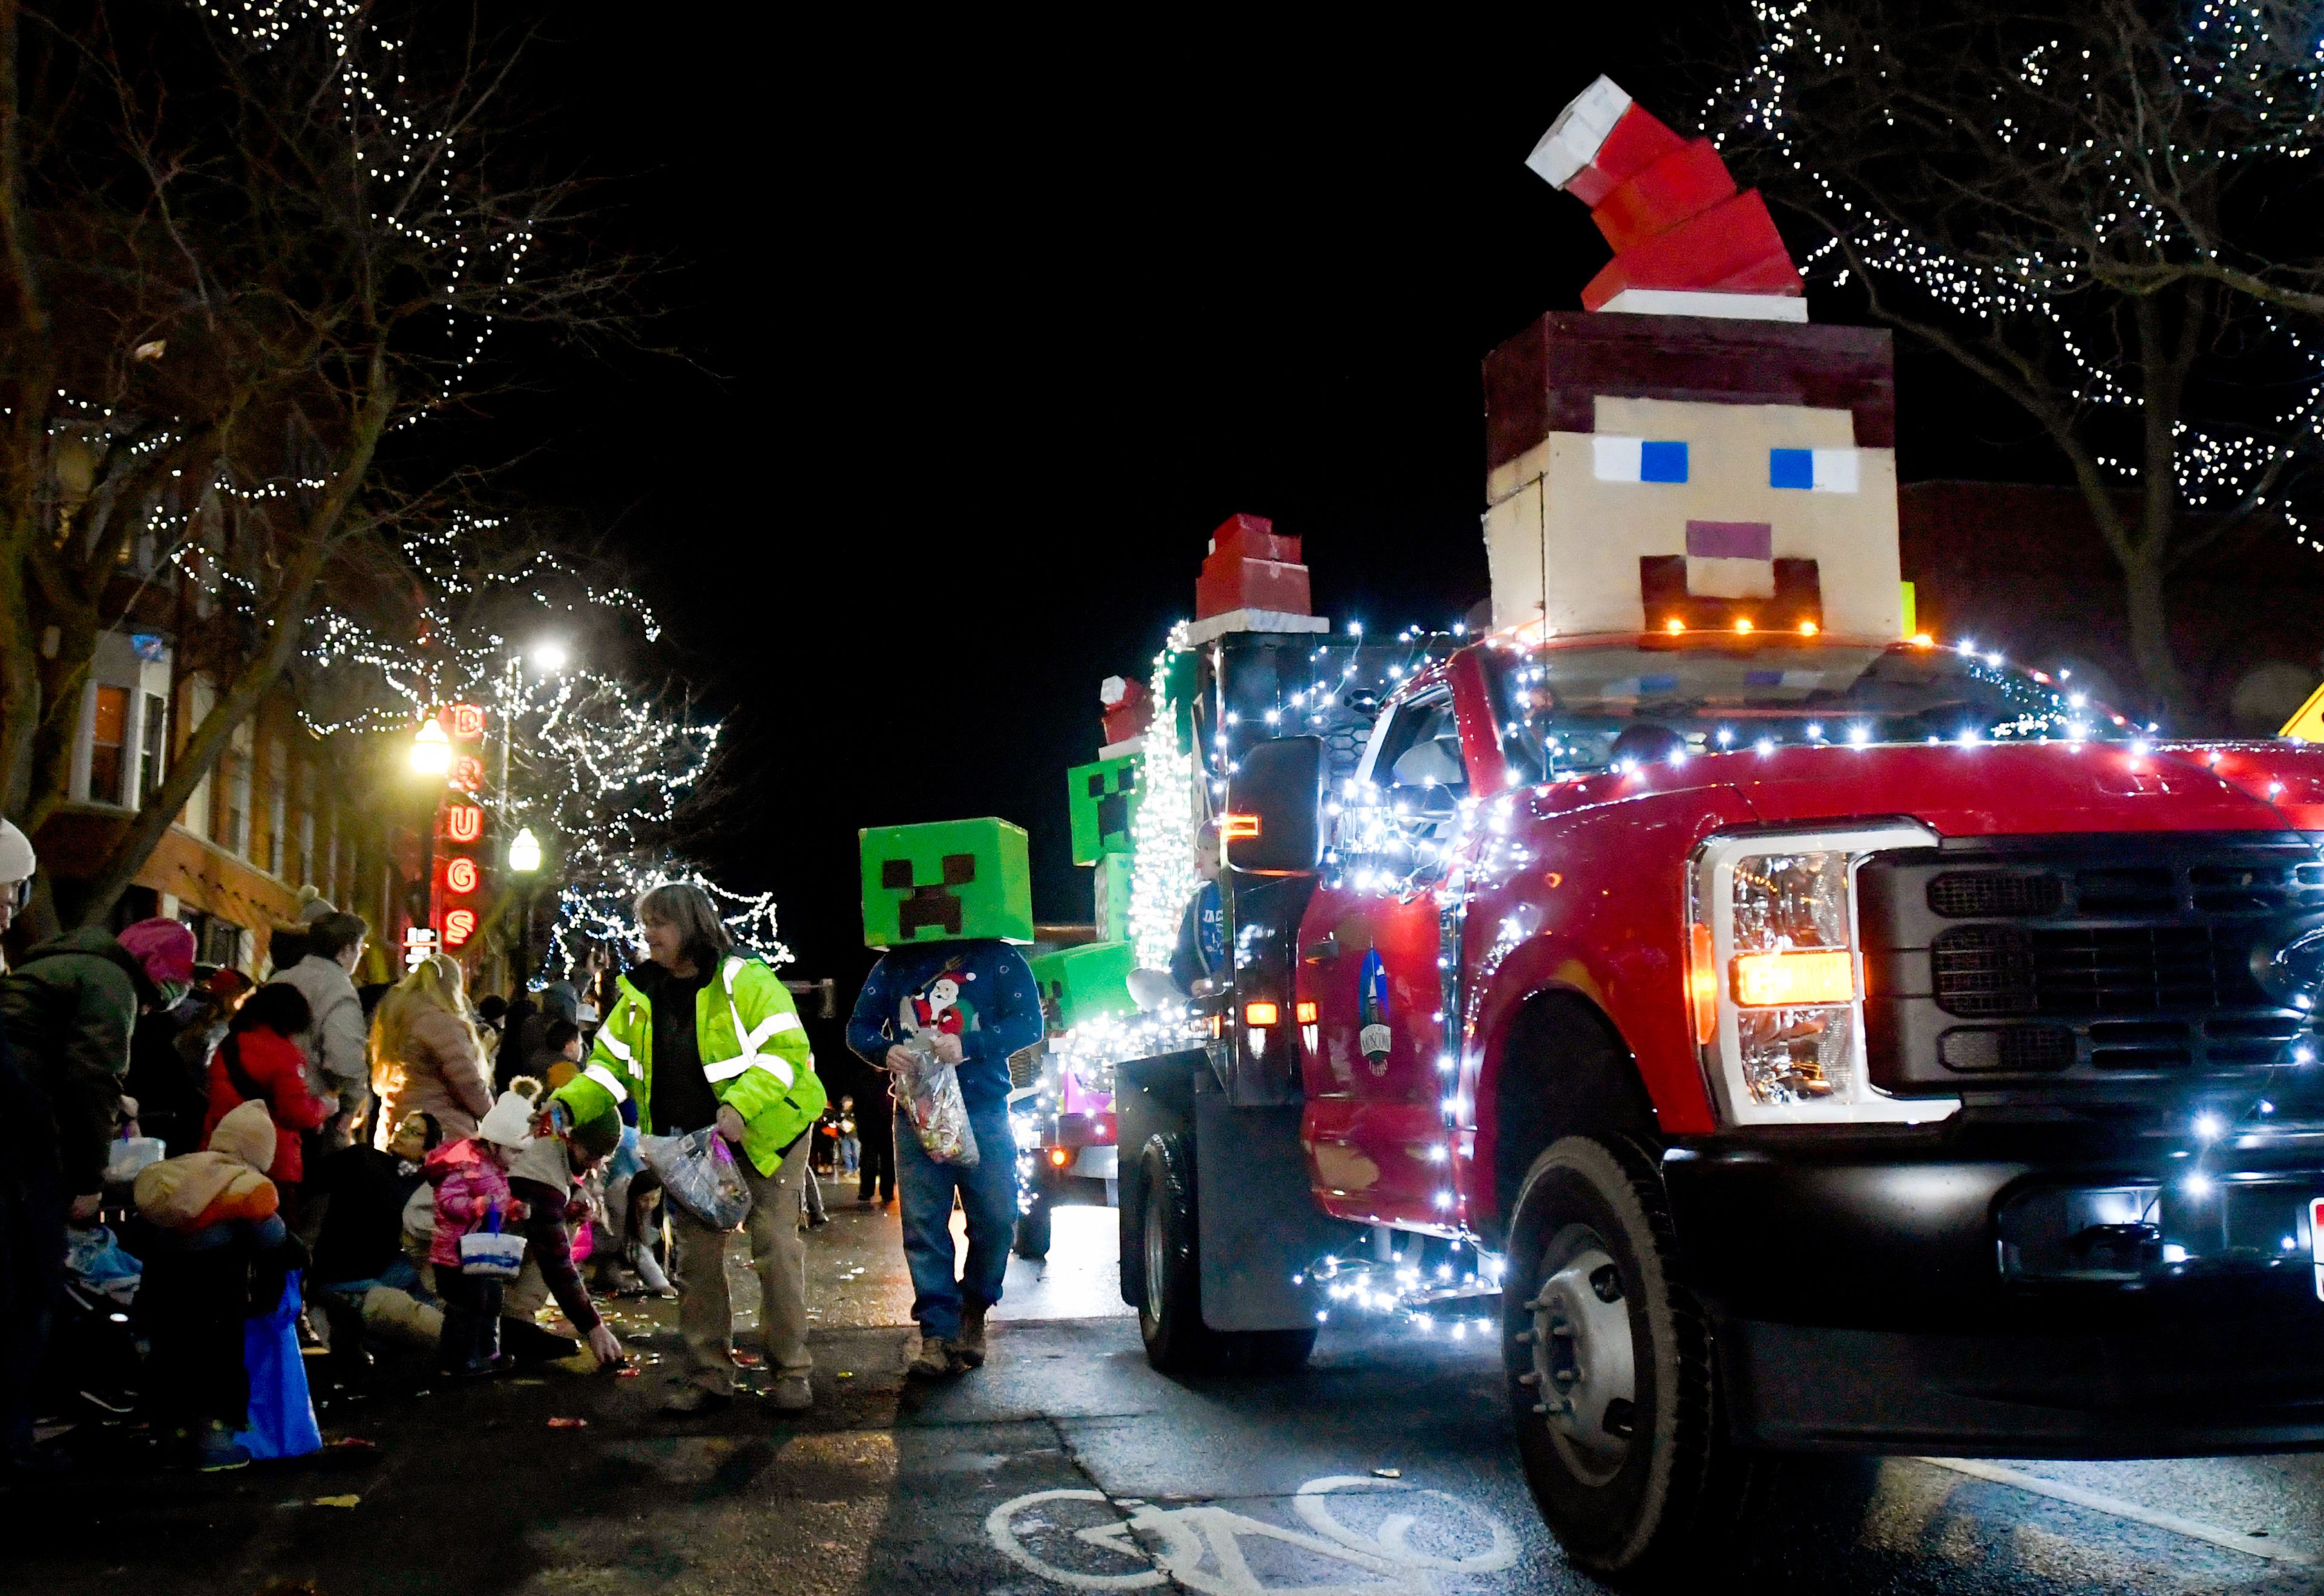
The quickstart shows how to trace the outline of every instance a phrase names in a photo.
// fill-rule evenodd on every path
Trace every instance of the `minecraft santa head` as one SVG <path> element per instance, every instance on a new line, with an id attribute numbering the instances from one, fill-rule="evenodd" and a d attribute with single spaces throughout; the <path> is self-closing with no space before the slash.
<path id="1" fill-rule="evenodd" d="M 1538 174 L 1586 203 L 1615 256 L 1582 291 L 1583 312 L 1552 312 L 1492 353 L 1484 365 L 1489 449 L 1487 533 L 1495 623 L 1565 633 L 1755 624 L 1893 638 L 1903 623 L 1896 530 L 1892 346 L 1883 330 L 1808 324 L 1800 277 L 1759 194 L 1738 189 L 1711 141 L 1682 139 L 1601 77 L 1563 111 L 1527 161 Z"/>

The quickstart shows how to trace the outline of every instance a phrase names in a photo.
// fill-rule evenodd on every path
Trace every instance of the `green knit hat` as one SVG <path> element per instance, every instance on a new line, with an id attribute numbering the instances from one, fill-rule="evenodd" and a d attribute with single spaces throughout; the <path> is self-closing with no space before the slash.
<path id="1" fill-rule="evenodd" d="M 592 1159 L 608 1157 L 620 1144 L 622 1123 L 618 1112 L 610 1110 L 588 1121 L 576 1123 L 570 1133 L 569 1141 L 575 1149 Z"/>

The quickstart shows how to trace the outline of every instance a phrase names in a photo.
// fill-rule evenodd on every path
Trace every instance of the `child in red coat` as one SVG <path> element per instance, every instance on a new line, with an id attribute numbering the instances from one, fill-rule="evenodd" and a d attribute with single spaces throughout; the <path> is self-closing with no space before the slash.
<path id="1" fill-rule="evenodd" d="M 313 1095 L 306 1086 L 306 1056 L 291 1038 L 303 1034 L 313 1024 L 309 1005 L 296 987 L 272 983 L 254 990 L 229 1019 L 226 1033 L 209 1057 L 208 1086 L 208 1106 L 202 1134 L 205 1147 L 223 1118 L 247 1101 L 264 1102 L 275 1129 L 276 1149 L 270 1176 L 281 1194 L 283 1208 L 296 1211 L 296 1189 L 303 1178 L 301 1132 L 319 1127 L 337 1106 Z"/>

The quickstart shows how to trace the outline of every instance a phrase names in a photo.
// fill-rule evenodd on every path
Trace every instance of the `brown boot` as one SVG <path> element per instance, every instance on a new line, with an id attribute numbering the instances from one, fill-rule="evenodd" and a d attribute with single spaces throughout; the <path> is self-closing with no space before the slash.
<path id="1" fill-rule="evenodd" d="M 964 1305 L 960 1333 L 951 1348 L 955 1362 L 965 1368 L 981 1368 L 986 1361 L 986 1320 L 988 1309 L 985 1304 L 972 1303 Z"/>
<path id="2" fill-rule="evenodd" d="M 936 1379 L 946 1377 L 954 1372 L 949 1343 L 943 1338 L 930 1337 L 923 1334 L 917 1358 L 908 1363 L 905 1372 L 908 1379 Z"/>

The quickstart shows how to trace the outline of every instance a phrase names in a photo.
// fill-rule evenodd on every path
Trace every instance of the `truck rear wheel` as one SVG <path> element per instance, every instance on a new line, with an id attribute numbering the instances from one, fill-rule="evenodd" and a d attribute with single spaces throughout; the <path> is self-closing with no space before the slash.
<path id="1" fill-rule="evenodd" d="M 1708 1322 L 1672 1270 L 1675 1240 L 1657 1168 L 1646 1152 L 1628 1139 L 1572 1136 L 1555 1141 L 1526 1171 L 1513 1211 L 1504 1297 L 1504 1350 L 1516 1430 L 1527 1481 L 1544 1518 L 1575 1564 L 1592 1573 L 1640 1580 L 1680 1573 L 1691 1559 L 1716 1555 L 1739 1509 L 1746 1470 L 1721 1435 Z"/>
<path id="2" fill-rule="evenodd" d="M 1036 1261 L 1046 1259 L 1052 1243 L 1052 1210 L 1055 1193 L 1048 1176 L 1044 1168 L 1034 1175 L 1030 1205 L 1019 1216 L 1014 1232 L 1014 1250 L 1019 1257 Z"/>
<path id="3" fill-rule="evenodd" d="M 1144 1292 L 1138 1319 L 1150 1365 L 1166 1373 L 1231 1370 L 1251 1373 L 1285 1373 L 1304 1365 L 1315 1342 L 1314 1330 L 1222 1332 L 1211 1328 L 1203 1318 L 1194 1144 L 1189 1137 L 1176 1133 L 1151 1136 L 1141 1157 L 1142 1213 L 1138 1216 Z"/>
<path id="4" fill-rule="evenodd" d="M 1182 1133 L 1150 1136 L 1141 1156 L 1143 1198 L 1139 1232 L 1145 1294 L 1139 1315 L 1140 1331 L 1150 1365 L 1162 1372 L 1191 1372 L 1215 1367 L 1218 1352 L 1215 1335 L 1202 1320 L 1194 1176 L 1191 1140 Z"/>

